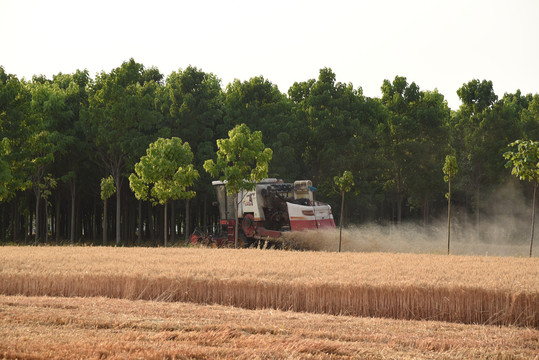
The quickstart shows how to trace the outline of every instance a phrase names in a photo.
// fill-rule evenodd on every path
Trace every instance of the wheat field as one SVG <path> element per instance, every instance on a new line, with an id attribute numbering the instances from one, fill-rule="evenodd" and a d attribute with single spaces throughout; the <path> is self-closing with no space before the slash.
<path id="1" fill-rule="evenodd" d="M 2 247 L 0 257 L 0 294 L 9 295 L 72 297 L 102 297 L 136 300 L 156 300 L 228 305 L 250 309 L 265 308 L 327 314 L 421 320 L 434 320 L 473 324 L 514 325 L 539 328 L 539 258 L 525 258 L 425 255 L 410 254 L 295 252 L 248 249 L 160 248 L 42 247 Z"/>
<path id="2" fill-rule="evenodd" d="M 301 313 L 268 309 L 262 310 L 248 310 L 226 306 L 171 302 L 137 301 L 123 299 L 7 296 L 0 295 L 0 358 L 13 359 L 199 359 L 443 359 L 538 359 L 539 329 L 507 326 L 470 325 L 431 321 L 414 321 Z"/>

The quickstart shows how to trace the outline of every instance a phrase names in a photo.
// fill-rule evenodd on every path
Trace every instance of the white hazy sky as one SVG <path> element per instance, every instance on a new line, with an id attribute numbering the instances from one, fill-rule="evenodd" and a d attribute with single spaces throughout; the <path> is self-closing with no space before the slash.
<path id="1" fill-rule="evenodd" d="M 166 77 L 173 71 L 192 65 L 218 76 L 222 81 L 223 87 L 236 78 L 243 81 L 261 74 L 285 93 L 293 83 L 318 77 L 319 70 L 324 67 L 332 68 L 340 82 L 352 83 L 355 88 L 362 87 L 366 96 L 381 97 L 380 87 L 384 79 L 393 80 L 396 75 L 404 76 L 423 90 L 438 89 L 446 98 L 452 110 L 461 105 L 455 90 L 474 78 L 492 80 L 496 94 L 501 98 L 505 92 L 539 93 L 539 0 L 433 0 L 331 1 L 275 0 L 271 1 L 213 0 L 194 1 L 62 0 L 0 0 L 0 63 L 8 73 L 29 79 L 35 74 L 43 74 L 49 77 L 59 72 L 68 73 L 87 68 L 92 76 L 101 71 L 109 71 L 132 57 L 147 67 L 156 66 Z"/>

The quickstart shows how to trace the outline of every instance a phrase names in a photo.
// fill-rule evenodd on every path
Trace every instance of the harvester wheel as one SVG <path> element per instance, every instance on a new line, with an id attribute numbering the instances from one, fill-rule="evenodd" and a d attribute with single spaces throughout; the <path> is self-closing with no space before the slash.
<path id="1" fill-rule="evenodd" d="M 241 227 L 243 231 L 243 232 L 247 238 L 252 238 L 255 234 L 255 220 L 253 215 L 251 214 L 245 214 L 243 220 L 242 218 Z"/>

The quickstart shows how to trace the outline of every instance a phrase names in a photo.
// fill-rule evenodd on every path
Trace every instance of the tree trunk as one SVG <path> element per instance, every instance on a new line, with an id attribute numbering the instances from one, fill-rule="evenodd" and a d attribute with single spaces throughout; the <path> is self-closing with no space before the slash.
<path id="1" fill-rule="evenodd" d="M 397 222 L 400 226 L 402 219 L 402 207 L 403 197 L 401 193 L 399 192 L 397 195 Z"/>
<path id="2" fill-rule="evenodd" d="M 39 238 L 39 224 L 40 226 L 39 219 L 39 215 L 40 195 L 40 190 L 38 186 L 36 190 L 35 188 L 36 201 L 35 212 L 35 230 L 36 228 L 35 237 L 35 246 L 39 245 L 38 244 Z"/>
<path id="3" fill-rule="evenodd" d="M 138 230 L 137 245 L 140 246 L 141 246 L 142 242 L 143 222 L 142 211 L 142 200 L 138 200 Z"/>
<path id="4" fill-rule="evenodd" d="M 148 225 L 150 233 L 150 237 L 154 247 L 156 247 L 155 234 L 154 224 L 155 224 L 153 213 L 153 207 L 151 203 L 149 203 L 147 208 L 148 210 Z"/>
<path id="5" fill-rule="evenodd" d="M 449 188 L 448 193 L 448 214 L 447 227 L 448 241 L 447 250 L 448 256 L 450 253 L 450 229 L 451 209 L 451 176 L 449 173 L 448 180 L 448 184 Z"/>
<path id="6" fill-rule="evenodd" d="M 13 216 L 14 221 L 13 230 L 13 238 L 14 242 L 18 242 L 19 238 L 20 223 L 19 204 L 19 196 L 18 193 L 15 197 L 14 201 Z"/>
<path id="7" fill-rule="evenodd" d="M 166 249 L 167 245 L 168 230 L 167 225 L 167 203 L 165 200 L 164 207 L 164 229 L 163 233 L 164 237 L 164 246 Z"/>
<path id="8" fill-rule="evenodd" d="M 187 199 L 185 201 L 185 213 L 184 226 L 185 236 L 185 240 L 186 244 L 189 240 L 190 224 L 190 207 L 189 205 L 190 201 L 191 200 Z"/>
<path id="9" fill-rule="evenodd" d="M 108 242 L 107 237 L 107 203 L 108 199 L 106 199 L 102 202 L 104 203 L 103 208 L 103 246 L 107 246 Z"/>
<path id="10" fill-rule="evenodd" d="M 340 230 L 339 235 L 339 252 L 341 252 L 342 236 L 342 231 L 344 212 L 344 196 L 345 192 L 343 191 L 341 191 L 342 195 L 341 202 L 341 208 L 339 226 Z"/>
<path id="11" fill-rule="evenodd" d="M 61 238 L 61 197 L 60 192 L 58 189 L 56 193 L 56 197 L 55 212 L 56 212 L 55 219 L 55 236 L 57 243 L 58 243 Z"/>
<path id="12" fill-rule="evenodd" d="M 49 199 L 45 198 L 45 216 L 44 220 L 45 230 L 44 229 L 45 235 L 45 244 L 48 244 L 48 200 Z"/>
<path id="13" fill-rule="evenodd" d="M 203 223 L 202 221 L 203 227 L 203 231 L 206 233 L 208 233 L 207 216 L 207 195 L 205 192 L 203 195 L 203 219 L 202 217 Z"/>
<path id="14" fill-rule="evenodd" d="M 234 222 L 235 220 L 235 227 L 234 225 L 235 230 L 234 239 L 234 246 L 236 250 L 238 247 L 238 229 L 239 209 L 239 205 L 238 201 L 239 195 L 238 193 L 234 202 L 235 206 L 235 217 Z"/>
<path id="15" fill-rule="evenodd" d="M 73 245 L 75 241 L 75 231 L 76 215 L 75 206 L 76 188 L 76 184 L 75 179 L 72 179 L 71 182 L 71 214 L 70 235 L 70 243 Z"/>
<path id="16" fill-rule="evenodd" d="M 533 195 L 532 214 L 532 225 L 531 230 L 530 247 L 529 256 L 532 257 L 533 240 L 534 236 L 534 232 L 535 214 L 536 194 L 536 189 L 537 191 L 538 184 L 537 180 L 534 181 L 533 190 Z"/>
<path id="17" fill-rule="evenodd" d="M 397 222 L 400 226 L 402 219 L 402 212 L 403 192 L 402 175 L 400 167 L 398 170 L 397 179 Z"/>
<path id="18" fill-rule="evenodd" d="M 476 236 L 478 241 L 480 238 L 480 186 L 478 183 L 476 190 L 476 214 L 475 212 L 476 218 L 475 220 L 476 224 Z"/>
<path id="19" fill-rule="evenodd" d="M 119 246 L 121 245 L 121 211 L 121 181 L 119 171 L 118 172 L 115 178 L 116 192 L 116 245 Z"/>
<path id="20" fill-rule="evenodd" d="M 171 200 L 171 207 L 170 226 L 169 224 L 170 230 L 170 243 L 174 244 L 173 243 L 175 242 L 175 227 L 176 223 L 175 218 L 175 201 L 173 200 Z"/>
<path id="21" fill-rule="evenodd" d="M 29 221 L 27 224 L 28 226 L 25 237 L 25 246 L 30 240 L 31 242 L 32 233 L 32 229 L 33 217 L 34 213 L 33 212 L 29 212 Z"/>

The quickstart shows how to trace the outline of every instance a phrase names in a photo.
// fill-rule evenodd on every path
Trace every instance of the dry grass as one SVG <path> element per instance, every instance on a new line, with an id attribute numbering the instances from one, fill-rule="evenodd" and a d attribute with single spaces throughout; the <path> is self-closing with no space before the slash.
<path id="1" fill-rule="evenodd" d="M 448 321 L 452 322 L 539 327 L 539 259 L 401 254 L 300 252 L 212 249 L 171 249 L 52 247 L 41 248 L 17 247 L 2 247 L 0 255 L 0 294 L 11 295 L 85 297 L 103 296 L 113 298 L 177 301 L 230 305 L 252 309 L 269 308 L 318 313 Z"/>
<path id="2" fill-rule="evenodd" d="M 287 312 L 275 310 L 247 310 L 215 305 L 211 306 L 183 303 L 174 303 L 97 298 L 67 298 L 0 296 L 0 358 L 47 358 L 54 359 L 77 358 L 103 358 L 118 359 L 133 358 L 156 359 L 213 359 L 226 358 L 249 359 L 351 359 L 538 359 L 539 331 L 535 329 L 455 324 L 430 321 L 410 321 Z"/>

